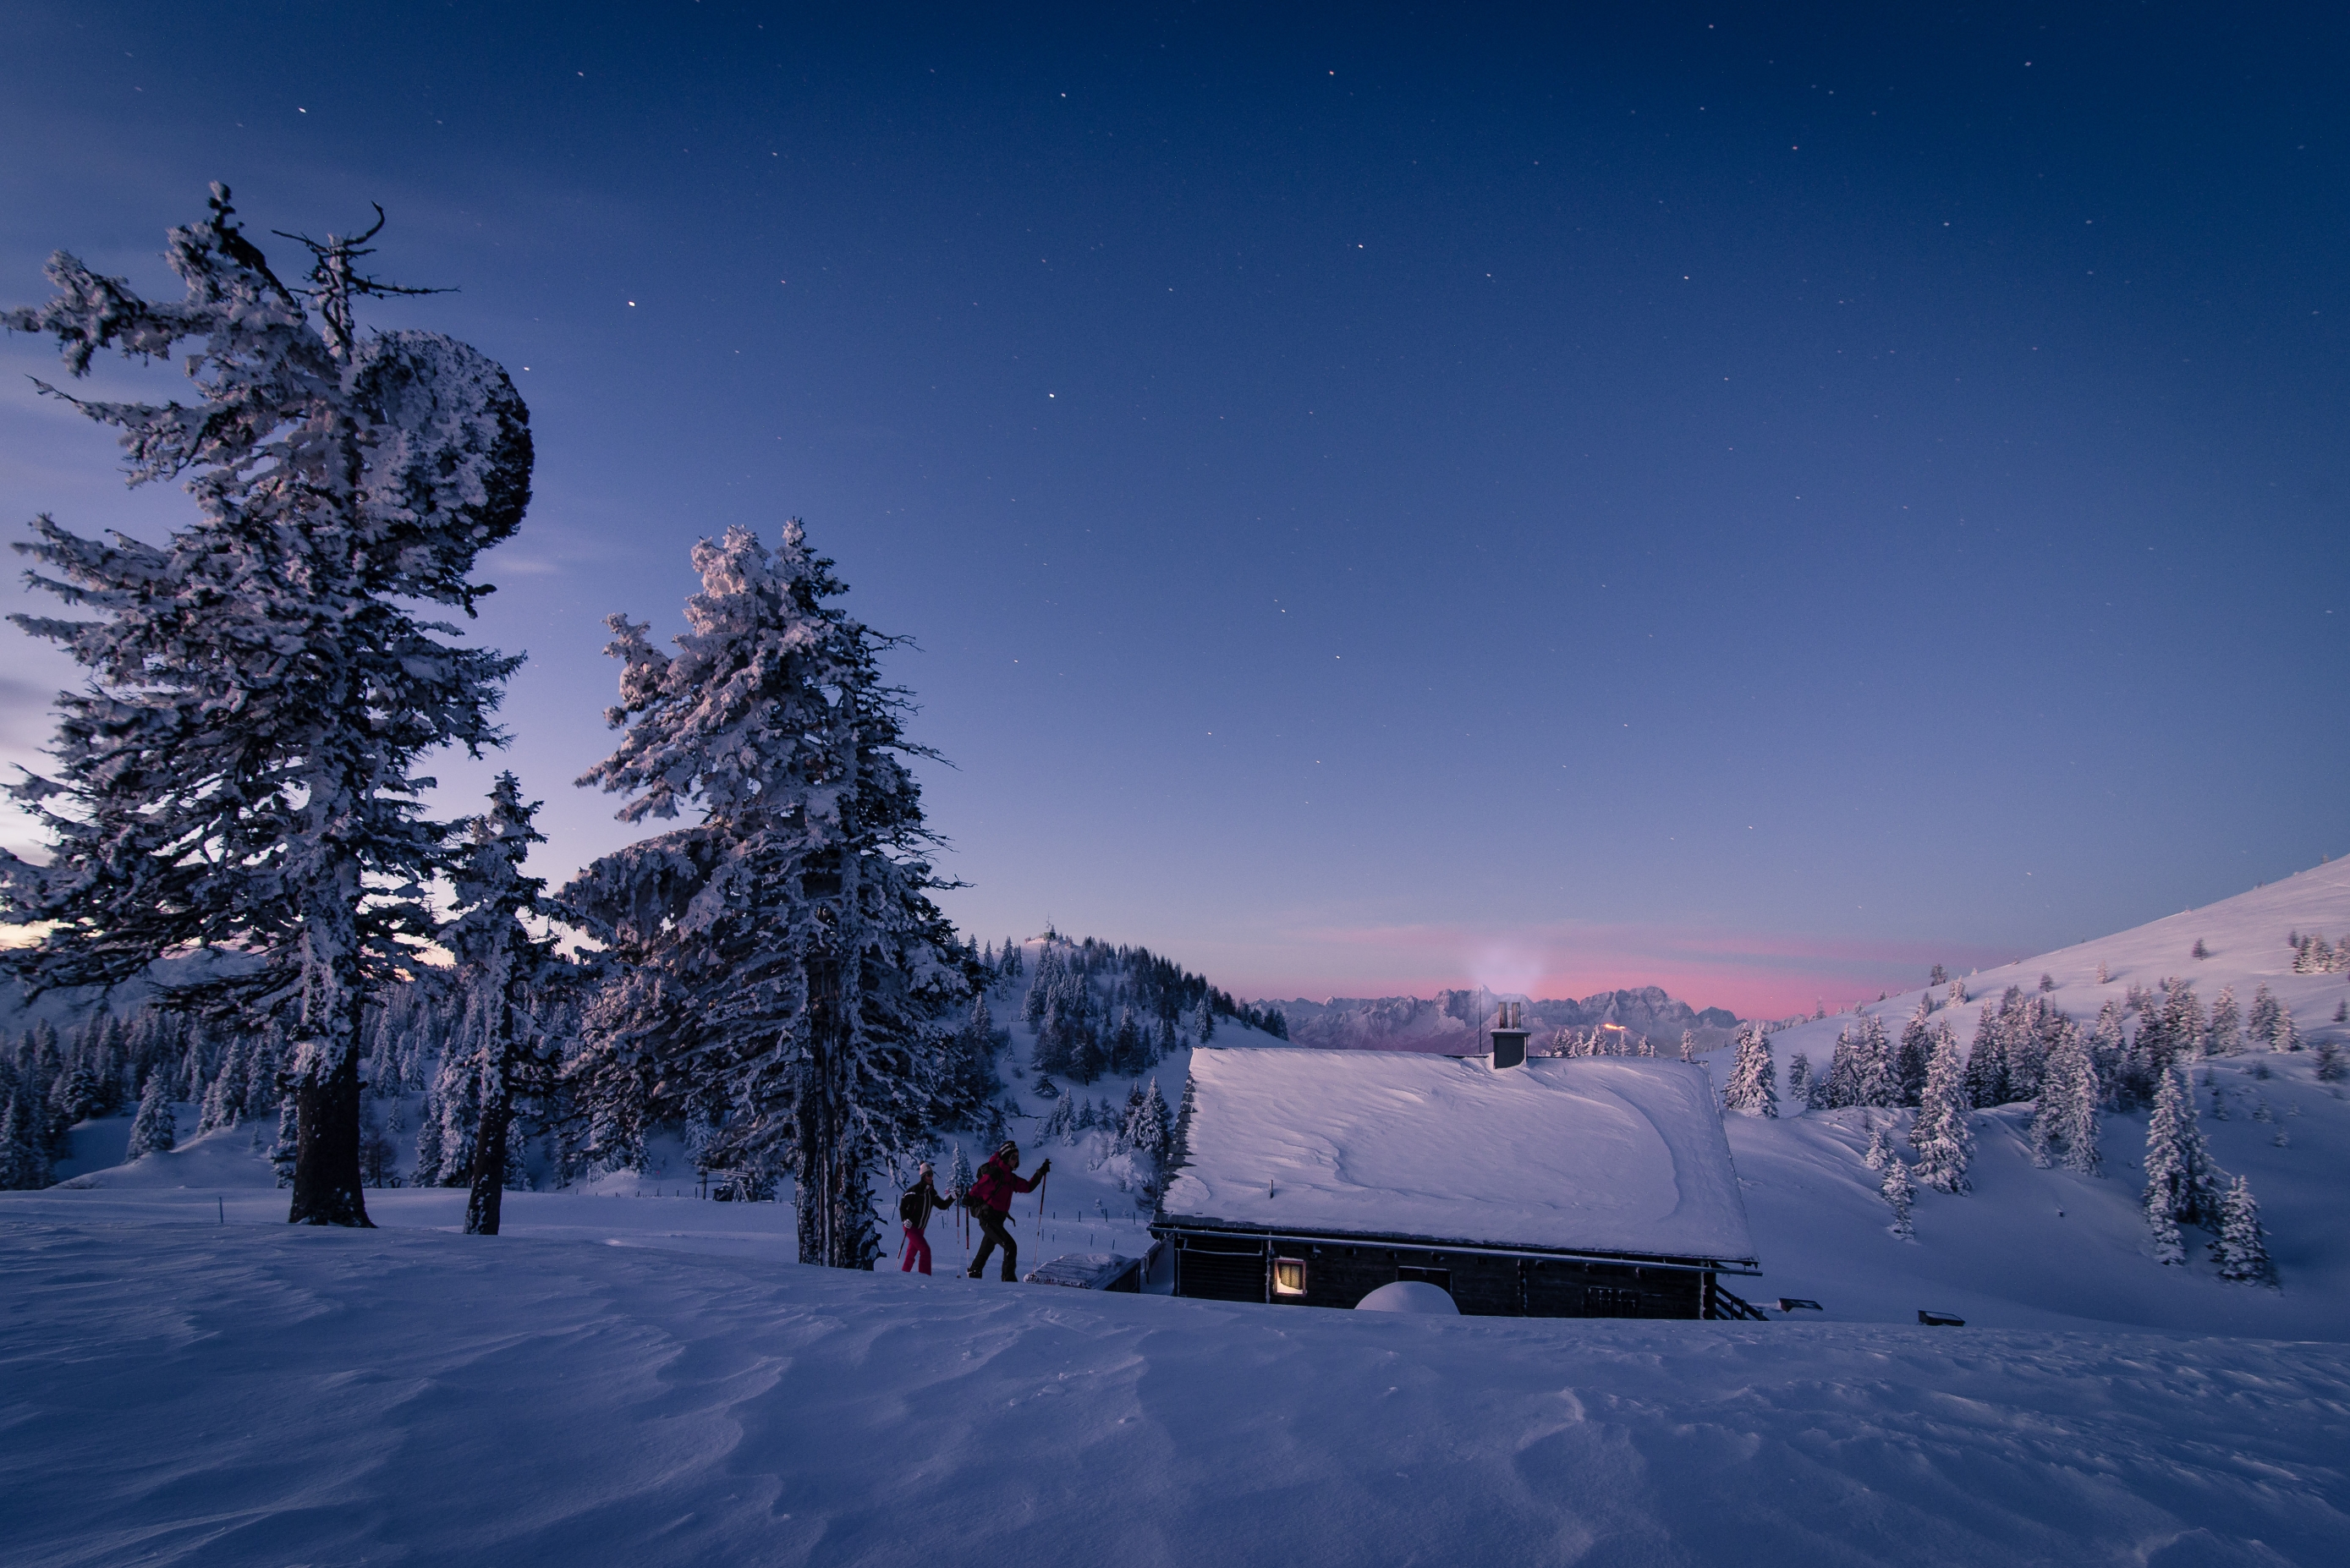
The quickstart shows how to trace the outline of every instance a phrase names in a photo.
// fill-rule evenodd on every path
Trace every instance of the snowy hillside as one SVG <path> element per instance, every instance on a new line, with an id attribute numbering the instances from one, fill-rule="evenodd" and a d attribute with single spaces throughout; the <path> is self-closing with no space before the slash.
<path id="1" fill-rule="evenodd" d="M 2350 972 L 2294 973 L 2291 935 L 2350 935 L 2350 863 L 2334 863 L 2209 907 L 2012 965 L 1961 977 L 1967 1001 L 1950 1004 L 1948 985 L 1924 988 L 1865 1006 L 1896 1037 L 1926 997 L 1962 1044 L 2013 985 L 2086 1025 L 2170 978 L 2189 982 L 2205 1010 L 2226 990 L 2247 1016 L 2263 987 L 2291 1015 L 2302 1049 L 2281 1052 L 2241 1036 L 2235 1053 L 2189 1059 L 2199 1129 L 2221 1170 L 2246 1178 L 2259 1203 L 2281 1289 L 2227 1283 L 2216 1279 L 2204 1232 L 2189 1229 L 2184 1266 L 2156 1262 L 2140 1204 L 2149 1112 L 2143 1107 L 2104 1116 L 2100 1175 L 2035 1167 L 2028 1139 L 2034 1106 L 2022 1102 L 1977 1110 L 1971 1194 L 1917 1193 L 1914 1242 L 1892 1238 L 1877 1175 L 1863 1162 L 1871 1123 L 1886 1127 L 1903 1156 L 1914 1111 L 1860 1108 L 1805 1111 L 1787 1091 L 1795 1055 L 1824 1071 L 1854 1013 L 1804 1023 L 1769 1035 L 1781 1098 L 1779 1119 L 1727 1117 L 1765 1277 L 1754 1283 L 1761 1294 L 1819 1298 L 1834 1317 L 1895 1322 L 1923 1307 L 1954 1312 L 1981 1324 L 2033 1326 L 2087 1322 L 2335 1340 L 2350 1336 L 2340 1303 L 2350 1290 L 2350 1234 L 2342 1200 L 2350 1185 L 2350 1083 L 2321 1080 L 2319 1046 L 2350 1043 Z M 1723 1082 L 1731 1054 L 1705 1058 Z"/>
<path id="2" fill-rule="evenodd" d="M 1331 998 L 1320 1002 L 1298 999 L 1273 1002 L 1287 1019 L 1291 1036 L 1298 1044 L 1334 1049 L 1412 1050 L 1460 1054 L 1482 1051 L 1482 1030 L 1502 1001 L 1521 1001 L 1529 1026 L 1546 1032 L 1614 1026 L 1645 1038 L 1669 1055 L 1687 1032 L 1702 1050 L 1726 1044 L 1739 1021 L 1733 1013 L 1719 1008 L 1698 1010 L 1652 986 L 1600 992 L 1579 1000 L 1540 1000 L 1476 989 L 1440 991 L 1436 997 Z M 1536 1042 L 1538 1053 L 1548 1042 Z"/>

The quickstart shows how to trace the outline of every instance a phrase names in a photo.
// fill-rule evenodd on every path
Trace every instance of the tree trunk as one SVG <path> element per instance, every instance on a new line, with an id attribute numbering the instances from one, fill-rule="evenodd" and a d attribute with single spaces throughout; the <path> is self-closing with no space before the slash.
<path id="1" fill-rule="evenodd" d="M 465 1234 L 497 1235 L 499 1229 L 511 1113 L 511 1093 L 499 1075 L 499 1081 L 482 1106 L 463 1230 Z"/>
<path id="2" fill-rule="evenodd" d="M 289 1223 L 372 1228 L 365 1208 L 359 1165 L 360 1090 L 357 1054 L 346 1048 L 337 1067 L 324 1078 L 306 1075 L 296 1087 L 297 1141 Z"/>

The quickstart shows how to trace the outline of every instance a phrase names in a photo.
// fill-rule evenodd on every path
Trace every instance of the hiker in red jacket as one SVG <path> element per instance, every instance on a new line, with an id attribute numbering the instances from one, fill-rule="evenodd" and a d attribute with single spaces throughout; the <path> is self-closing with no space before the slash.
<path id="1" fill-rule="evenodd" d="M 968 1269 L 968 1278 L 982 1279 L 984 1263 L 996 1247 L 1003 1248 L 1002 1281 L 1012 1282 L 1016 1278 L 1016 1245 L 1006 1229 L 1012 1196 L 1035 1190 L 1049 1171 L 1050 1158 L 1042 1161 L 1034 1176 L 1024 1179 L 1016 1175 L 1020 1153 L 1016 1142 L 1007 1139 L 982 1167 L 972 1180 L 965 1203 L 979 1221 L 984 1237 Z"/>

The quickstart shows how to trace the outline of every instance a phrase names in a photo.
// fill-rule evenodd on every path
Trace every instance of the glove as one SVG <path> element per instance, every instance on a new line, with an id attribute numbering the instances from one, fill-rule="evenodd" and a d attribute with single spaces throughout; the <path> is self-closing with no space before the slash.
<path id="1" fill-rule="evenodd" d="M 1052 1160 L 1048 1158 L 1040 1164 L 1038 1174 L 1040 1178 L 1050 1170 Z"/>

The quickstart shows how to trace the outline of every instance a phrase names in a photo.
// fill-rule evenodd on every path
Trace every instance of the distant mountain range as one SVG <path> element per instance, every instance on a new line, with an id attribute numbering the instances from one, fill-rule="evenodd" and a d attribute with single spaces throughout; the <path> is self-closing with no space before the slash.
<path id="1" fill-rule="evenodd" d="M 1708 1051 L 1731 1042 L 1739 1021 L 1734 1013 L 1721 1008 L 1695 1009 L 1654 986 L 1602 992 L 1579 1000 L 1541 1000 L 1477 989 L 1440 991 L 1434 998 L 1411 997 L 1299 999 L 1258 1003 L 1278 1007 L 1288 1022 L 1290 1037 L 1295 1044 L 1322 1048 L 1400 1050 L 1463 1054 L 1483 1050 L 1483 1033 L 1503 1001 L 1521 1002 L 1524 1023 L 1536 1031 L 1535 1050 L 1546 1048 L 1545 1032 L 1615 1024 L 1651 1040 L 1660 1054 L 1677 1054 L 1683 1032 L 1694 1034 L 1698 1050 Z"/>

